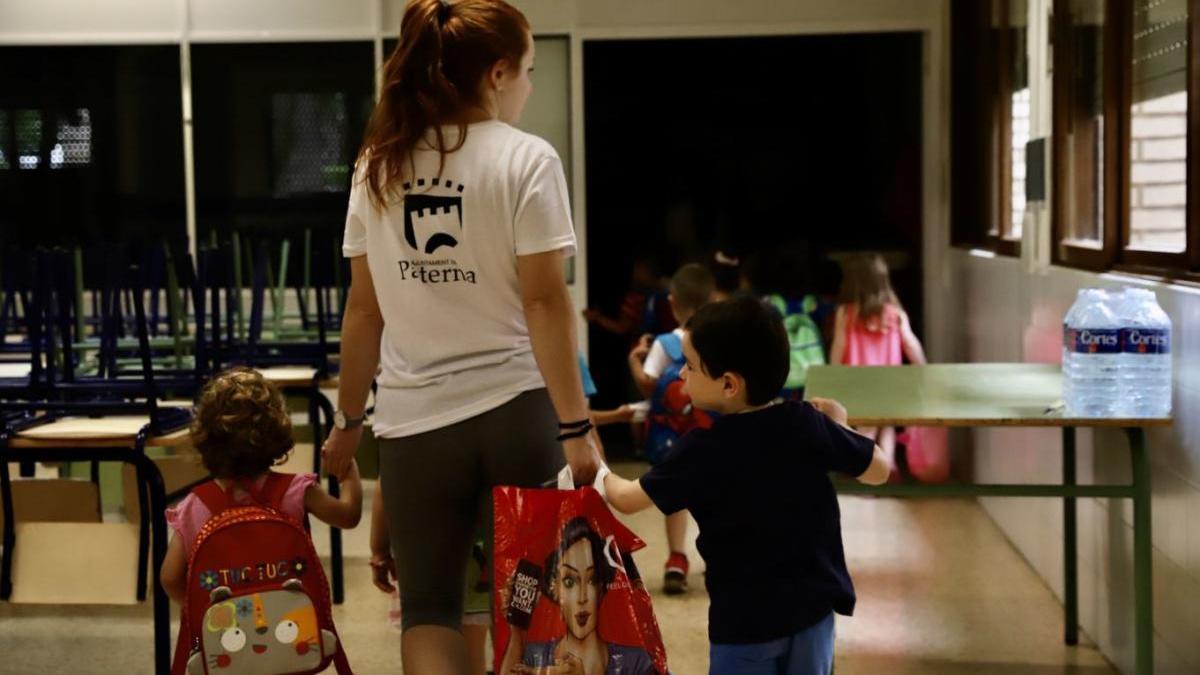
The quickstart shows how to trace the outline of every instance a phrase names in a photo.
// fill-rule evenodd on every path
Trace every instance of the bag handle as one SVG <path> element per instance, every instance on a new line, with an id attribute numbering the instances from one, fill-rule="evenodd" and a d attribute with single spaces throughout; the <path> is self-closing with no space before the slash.
<path id="1" fill-rule="evenodd" d="M 560 470 L 557 476 L 557 489 L 569 491 L 577 489 L 569 463 Z M 611 472 L 605 463 L 601 463 L 594 480 L 590 487 L 596 490 L 607 503 L 606 493 L 604 487 L 604 477 Z"/>

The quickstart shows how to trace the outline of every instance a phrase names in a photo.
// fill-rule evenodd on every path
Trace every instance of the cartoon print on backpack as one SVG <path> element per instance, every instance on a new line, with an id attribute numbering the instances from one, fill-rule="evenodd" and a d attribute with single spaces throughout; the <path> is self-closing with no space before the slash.
<path id="1" fill-rule="evenodd" d="M 220 586 L 212 590 L 210 596 L 212 604 L 204 614 L 201 631 L 200 649 L 192 653 L 188 662 L 188 675 L 203 675 L 207 673 L 268 675 L 275 673 L 309 672 L 318 667 L 326 656 L 333 654 L 337 648 L 337 637 L 330 631 L 319 627 L 317 609 L 299 579 L 288 579 L 280 589 L 235 596 L 228 586 Z"/>

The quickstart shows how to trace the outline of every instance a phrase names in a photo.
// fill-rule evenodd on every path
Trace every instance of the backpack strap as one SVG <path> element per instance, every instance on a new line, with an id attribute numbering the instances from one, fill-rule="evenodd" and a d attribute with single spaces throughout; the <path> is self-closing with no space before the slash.
<path id="1" fill-rule="evenodd" d="M 283 498 L 291 484 L 295 475 L 285 474 L 269 471 L 261 486 L 257 486 L 254 481 L 243 479 L 238 481 L 238 486 L 249 495 L 255 504 L 272 508 L 277 511 L 281 510 Z"/>
<path id="2" fill-rule="evenodd" d="M 217 484 L 215 480 L 211 480 L 193 488 L 192 492 L 208 509 L 212 516 L 217 515 L 229 507 L 229 501 L 228 496 L 222 488 Z"/>
<path id="3" fill-rule="evenodd" d="M 260 495 L 255 496 L 261 496 L 260 503 L 269 506 L 278 511 L 282 511 L 282 502 L 296 475 L 286 474 L 272 471 L 268 473 L 266 481 L 262 487 Z"/>
<path id="4" fill-rule="evenodd" d="M 674 331 L 660 335 L 657 339 L 664 349 L 666 353 L 674 362 L 678 362 L 684 358 L 681 339 Z"/>
<path id="5" fill-rule="evenodd" d="M 187 663 L 190 656 L 190 647 L 192 642 L 190 629 L 188 624 L 186 607 L 181 613 L 180 630 L 178 636 L 171 671 L 171 675 L 187 675 Z"/>
<path id="6" fill-rule="evenodd" d="M 342 645 L 342 641 L 340 635 L 338 637 L 338 648 L 334 656 L 334 664 L 337 675 L 354 675 L 350 666 L 344 649 Z"/>
<path id="7" fill-rule="evenodd" d="M 237 480 L 236 485 L 251 496 L 254 503 L 280 510 L 283 498 L 292 482 L 293 475 L 274 472 L 268 472 L 266 479 L 261 487 L 256 486 L 252 480 Z M 192 493 L 205 505 L 214 517 L 231 506 L 230 495 L 213 480 L 202 484 L 193 489 Z"/>

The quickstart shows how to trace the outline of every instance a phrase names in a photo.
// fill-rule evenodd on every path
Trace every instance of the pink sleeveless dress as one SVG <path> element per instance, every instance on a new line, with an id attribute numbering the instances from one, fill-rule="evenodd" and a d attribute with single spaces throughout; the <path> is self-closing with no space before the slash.
<path id="1" fill-rule="evenodd" d="M 902 365 L 901 324 L 902 320 L 899 308 L 891 304 L 886 305 L 881 315 L 865 322 L 859 317 L 856 304 L 843 305 L 846 320 L 845 339 L 845 349 L 841 365 L 868 366 Z"/>

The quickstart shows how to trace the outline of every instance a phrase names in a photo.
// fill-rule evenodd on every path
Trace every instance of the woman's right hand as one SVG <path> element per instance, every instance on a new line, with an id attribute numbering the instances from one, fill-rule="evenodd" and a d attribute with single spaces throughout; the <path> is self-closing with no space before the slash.
<path id="1" fill-rule="evenodd" d="M 597 443 L 594 439 L 595 435 L 589 433 L 577 438 L 569 439 L 563 442 L 563 449 L 567 462 L 571 469 L 573 479 L 577 487 L 588 486 L 592 485 L 597 471 L 602 463 L 602 457 Z"/>
<path id="2" fill-rule="evenodd" d="M 351 468 L 364 428 L 360 425 L 354 429 L 344 430 L 336 428 L 332 429 L 321 449 L 323 464 L 326 473 L 333 476 L 340 481 L 345 479 Z"/>

